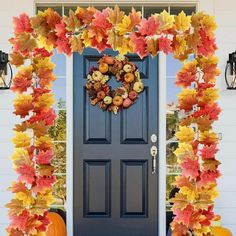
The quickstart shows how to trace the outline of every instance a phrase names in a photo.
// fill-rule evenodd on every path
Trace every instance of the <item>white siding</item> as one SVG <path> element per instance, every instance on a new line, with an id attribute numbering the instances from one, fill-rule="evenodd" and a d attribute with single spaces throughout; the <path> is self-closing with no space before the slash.
<path id="1" fill-rule="evenodd" d="M 236 236 L 236 222 L 235 218 L 236 210 L 236 173 L 235 169 L 236 163 L 235 153 L 236 139 L 236 91 L 226 91 L 224 82 L 223 73 L 218 82 L 221 92 L 220 104 L 223 111 L 220 120 L 215 126 L 218 132 L 223 133 L 223 139 L 220 144 L 220 151 L 218 157 L 222 163 L 221 168 L 223 176 L 219 179 L 219 188 L 220 194 L 216 204 L 216 212 L 221 214 L 223 224 L 231 230 Z M 7 225 L 7 210 L 2 206 L 10 200 L 11 194 L 5 190 L 16 177 L 15 173 L 12 171 L 9 157 L 12 151 L 12 147 L 10 140 L 13 135 L 12 128 L 14 124 L 18 119 L 12 115 L 12 102 L 14 95 L 9 91 L 0 91 L 0 175 L 1 182 L 0 187 L 0 235 L 5 235 L 4 229 Z M 219 27 L 216 34 L 219 49 L 217 53 L 220 58 L 220 69 L 224 71 L 226 61 L 229 53 L 236 50 L 236 0 L 200 0 L 199 9 L 215 15 Z M 8 40 L 12 32 L 12 17 L 18 15 L 23 11 L 31 15 L 33 14 L 34 5 L 33 0 L 26 0 L 22 1 L 16 0 L 0 0 L 0 27 L 1 31 L 0 42 L 0 49 L 9 52 L 11 47 Z M 179 2 L 186 2 L 183 0 Z"/>

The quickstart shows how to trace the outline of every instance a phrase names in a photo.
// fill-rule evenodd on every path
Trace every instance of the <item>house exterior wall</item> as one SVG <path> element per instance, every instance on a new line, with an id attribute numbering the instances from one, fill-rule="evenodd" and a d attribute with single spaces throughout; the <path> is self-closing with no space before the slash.
<path id="1" fill-rule="evenodd" d="M 235 170 L 236 162 L 234 145 L 236 145 L 236 117 L 236 91 L 227 91 L 225 88 L 223 73 L 219 78 L 218 84 L 220 89 L 221 98 L 219 103 L 223 111 L 219 120 L 215 126 L 216 131 L 222 134 L 222 139 L 219 146 L 220 150 L 217 158 L 222 162 L 221 169 L 223 175 L 219 180 L 219 197 L 216 202 L 216 213 L 221 214 L 223 224 L 236 234 L 236 222 L 235 218 L 236 208 L 236 172 Z M 14 94 L 9 91 L 0 91 L 0 177 L 1 181 L 0 188 L 0 235 L 5 235 L 5 229 L 8 223 L 7 211 L 3 206 L 10 200 L 11 194 L 5 189 L 16 179 L 16 175 L 13 171 L 9 157 L 13 149 L 11 142 L 13 135 L 12 129 L 14 125 L 18 120 L 12 113 L 13 109 L 12 102 L 14 98 Z M 224 71 L 226 61 L 229 53 L 236 50 L 236 0 L 199 0 L 199 10 L 203 10 L 210 14 L 215 15 L 219 27 L 216 33 L 217 41 L 219 49 L 216 54 L 220 57 L 219 68 Z M 33 16 L 34 10 L 34 0 L 0 0 L 0 49 L 8 53 L 11 47 L 8 41 L 12 34 L 12 17 L 18 15 L 23 11 Z M 177 2 L 185 3 L 190 1 L 182 0 Z M 40 2 L 46 2 L 50 3 L 50 0 L 45 0 Z M 164 1 L 167 2 L 174 2 L 172 1 Z M 126 2 L 124 0 L 119 2 Z"/>

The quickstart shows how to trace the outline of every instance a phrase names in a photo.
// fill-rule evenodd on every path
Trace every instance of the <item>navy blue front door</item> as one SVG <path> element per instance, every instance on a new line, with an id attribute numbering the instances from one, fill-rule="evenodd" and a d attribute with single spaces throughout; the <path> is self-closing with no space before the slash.
<path id="1" fill-rule="evenodd" d="M 101 54 L 93 49 L 86 49 L 82 55 L 74 54 L 73 70 L 74 76 L 73 80 L 74 84 L 74 113 L 73 117 L 74 147 L 73 167 L 74 173 L 73 193 L 74 219 L 74 236 L 157 236 L 158 214 L 158 174 L 152 174 L 152 158 L 150 154 L 150 147 L 157 144 L 150 141 L 150 135 L 158 133 L 158 59 L 149 57 L 141 59 L 136 55 L 132 54 L 128 56 L 132 62 L 136 63 L 140 71 L 145 87 L 144 91 L 140 95 L 136 103 L 128 109 L 121 111 L 117 116 L 109 112 L 104 112 L 96 106 L 91 105 L 85 89 L 86 80 L 86 76 L 90 68 L 97 65 L 97 61 L 103 54 L 107 54 L 115 56 L 118 53 L 108 50 Z M 112 86 L 120 86 L 113 78 Z"/>

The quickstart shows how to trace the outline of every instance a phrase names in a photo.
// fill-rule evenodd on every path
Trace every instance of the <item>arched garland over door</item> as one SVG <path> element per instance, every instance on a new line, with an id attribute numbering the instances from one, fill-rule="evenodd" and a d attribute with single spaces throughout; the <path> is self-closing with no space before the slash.
<path id="1" fill-rule="evenodd" d="M 117 6 L 113 9 L 108 8 L 101 11 L 91 7 L 85 9 L 78 7 L 76 11 L 70 11 L 69 16 L 62 17 L 51 9 L 39 13 L 33 17 L 23 14 L 14 18 L 14 38 L 10 39 L 12 46 L 11 63 L 17 67 L 18 71 L 14 78 L 12 88 L 17 94 L 14 104 L 15 114 L 21 117 L 22 122 L 14 127 L 16 133 L 13 141 L 15 148 L 12 158 L 14 168 L 18 175 L 18 180 L 11 185 L 10 190 L 15 194 L 13 199 L 6 205 L 9 209 L 10 224 L 7 230 L 10 235 L 33 235 L 44 236 L 49 222 L 47 215 L 47 209 L 53 201 L 51 190 L 55 180 L 51 163 L 54 156 L 53 147 L 53 142 L 48 135 L 48 128 L 54 124 L 56 116 L 52 107 L 54 102 L 51 86 L 55 78 L 53 71 L 54 65 L 51 61 L 52 50 L 56 48 L 59 53 L 64 53 L 69 56 L 74 52 L 82 53 L 85 47 L 91 47 L 101 51 L 107 48 L 112 48 L 122 54 L 131 53 L 136 53 L 142 58 L 150 54 L 155 57 L 160 50 L 167 54 L 172 52 L 176 59 L 183 61 L 194 55 L 194 59 L 186 61 L 177 75 L 176 84 L 183 88 L 178 96 L 180 108 L 184 114 L 176 136 L 179 140 L 179 146 L 175 153 L 182 171 L 182 175 L 176 178 L 175 184 L 180 190 L 172 201 L 175 217 L 172 223 L 173 235 L 184 236 L 189 230 L 196 235 L 210 235 L 210 222 L 216 218 L 213 212 L 214 201 L 217 196 L 216 181 L 220 174 L 218 168 L 219 162 L 215 158 L 217 151 L 218 136 L 212 129 L 213 122 L 218 119 L 220 109 L 217 104 L 218 92 L 216 86 L 216 78 L 219 74 L 217 67 L 218 60 L 215 56 L 216 45 L 214 33 L 216 26 L 213 17 L 201 12 L 188 16 L 183 12 L 176 16 L 169 15 L 165 10 L 146 19 L 133 9 L 127 16 Z"/>

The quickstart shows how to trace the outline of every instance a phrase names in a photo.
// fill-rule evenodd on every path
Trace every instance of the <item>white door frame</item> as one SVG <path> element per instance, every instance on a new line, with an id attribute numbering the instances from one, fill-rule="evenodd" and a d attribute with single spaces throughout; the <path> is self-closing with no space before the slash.
<path id="1" fill-rule="evenodd" d="M 166 235 L 166 137 L 166 73 L 166 57 L 164 53 L 160 52 L 159 55 L 159 68 L 158 77 L 159 83 L 158 90 L 159 111 L 158 124 L 159 130 L 158 134 L 159 148 L 159 152 L 158 157 L 159 165 L 158 175 L 159 173 L 158 182 L 158 223 L 158 235 L 162 236 Z M 67 136 L 66 167 L 66 177 L 67 201 L 66 205 L 67 219 L 67 235 L 72 236 L 73 234 L 73 54 L 71 57 L 67 57 L 66 70 L 66 88 L 67 110 L 67 117 L 66 121 L 67 127 Z"/>

